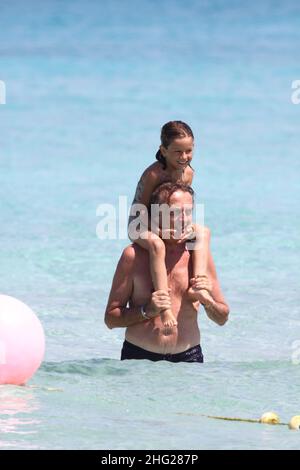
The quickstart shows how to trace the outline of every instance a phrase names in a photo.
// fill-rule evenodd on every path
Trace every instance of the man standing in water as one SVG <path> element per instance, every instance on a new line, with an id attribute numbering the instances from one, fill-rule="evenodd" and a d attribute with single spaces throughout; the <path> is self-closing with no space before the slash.
<path id="1" fill-rule="evenodd" d="M 166 248 L 166 263 L 169 285 L 169 292 L 161 291 L 153 292 L 148 252 L 134 243 L 124 249 L 115 273 L 105 314 L 105 323 L 110 329 L 121 327 L 126 328 L 125 337 L 120 360 L 129 359 L 146 359 L 154 361 L 165 360 L 173 362 L 204 362 L 200 342 L 200 333 L 197 321 L 197 312 L 201 303 L 209 318 L 219 325 L 224 325 L 228 319 L 229 309 L 222 294 L 211 253 L 209 253 L 207 265 L 208 276 L 192 279 L 192 257 L 185 244 L 180 242 L 172 229 L 177 213 L 184 221 L 191 220 L 191 211 L 194 193 L 191 187 L 180 183 L 164 183 L 155 190 L 151 199 L 151 204 L 167 204 L 173 209 L 170 216 L 171 226 L 168 238 L 163 237 Z M 168 329 L 161 323 L 160 311 L 171 307 L 179 325 Z M 213 300 L 209 302 L 201 296 L 201 289 L 208 290 Z"/>

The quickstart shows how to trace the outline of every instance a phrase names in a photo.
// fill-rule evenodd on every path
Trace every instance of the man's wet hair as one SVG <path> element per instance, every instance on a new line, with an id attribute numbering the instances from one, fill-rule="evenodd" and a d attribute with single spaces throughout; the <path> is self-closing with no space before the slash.
<path id="1" fill-rule="evenodd" d="M 156 188 L 152 194 L 150 200 L 150 208 L 152 204 L 169 204 L 172 194 L 177 191 L 188 192 L 192 197 L 194 204 L 194 191 L 191 186 L 183 183 L 177 183 L 167 182 L 163 183 Z"/>

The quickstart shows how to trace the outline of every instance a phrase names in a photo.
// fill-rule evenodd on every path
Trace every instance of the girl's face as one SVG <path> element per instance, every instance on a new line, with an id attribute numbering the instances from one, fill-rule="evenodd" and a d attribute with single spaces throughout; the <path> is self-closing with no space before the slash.
<path id="1" fill-rule="evenodd" d="M 177 170 L 180 169 L 184 170 L 192 159 L 193 154 L 194 142 L 193 138 L 189 136 L 190 137 L 185 137 L 174 139 L 166 149 L 163 145 L 160 146 L 161 154 L 165 157 L 168 168 Z"/>

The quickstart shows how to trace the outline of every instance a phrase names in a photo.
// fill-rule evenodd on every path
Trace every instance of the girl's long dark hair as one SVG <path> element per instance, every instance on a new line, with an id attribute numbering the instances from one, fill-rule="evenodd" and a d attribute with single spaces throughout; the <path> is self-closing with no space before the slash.
<path id="1" fill-rule="evenodd" d="M 161 132 L 161 143 L 166 149 L 175 138 L 191 137 L 194 139 L 193 132 L 189 126 L 185 123 L 181 121 L 169 121 L 162 127 Z M 156 154 L 156 158 L 162 165 L 165 170 L 167 166 L 166 160 L 159 149 Z"/>

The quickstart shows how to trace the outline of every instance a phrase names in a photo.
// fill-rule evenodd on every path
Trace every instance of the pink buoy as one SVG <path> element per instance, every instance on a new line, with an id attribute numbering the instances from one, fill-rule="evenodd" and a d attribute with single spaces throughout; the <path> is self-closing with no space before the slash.
<path id="1" fill-rule="evenodd" d="M 5 295 L 0 295 L 0 385 L 6 384 L 21 385 L 25 384 L 34 374 L 38 369 L 43 359 L 45 350 L 45 338 L 43 328 L 39 320 L 33 311 L 26 305 L 22 302 L 12 297 Z"/>

